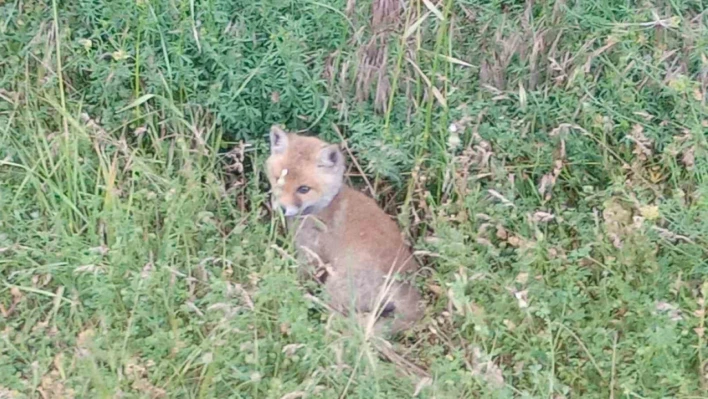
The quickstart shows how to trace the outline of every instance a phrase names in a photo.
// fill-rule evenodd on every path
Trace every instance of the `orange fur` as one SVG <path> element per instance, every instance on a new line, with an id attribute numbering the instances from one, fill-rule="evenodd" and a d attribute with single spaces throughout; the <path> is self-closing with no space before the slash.
<path id="1" fill-rule="evenodd" d="M 395 278 L 397 273 L 416 272 L 419 266 L 405 242 L 397 225 L 371 198 L 343 184 L 344 158 L 337 146 L 328 144 L 316 138 L 289 134 L 274 126 L 271 130 L 271 155 L 267 161 L 267 174 L 273 190 L 274 201 L 288 216 L 288 228 L 294 233 L 296 248 L 301 259 L 307 260 L 304 265 L 306 274 L 313 275 L 312 267 L 327 265 L 328 272 L 324 284 L 332 307 L 344 312 L 351 310 L 381 315 L 373 326 L 375 331 L 394 333 L 411 327 L 422 315 L 419 292 L 411 283 Z M 304 192 L 303 186 L 308 187 L 310 191 Z"/>

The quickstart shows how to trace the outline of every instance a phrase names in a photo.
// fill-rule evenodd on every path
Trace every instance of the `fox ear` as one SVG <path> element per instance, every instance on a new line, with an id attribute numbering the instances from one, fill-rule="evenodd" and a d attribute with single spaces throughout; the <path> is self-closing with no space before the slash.
<path id="1" fill-rule="evenodd" d="M 343 156 L 339 149 L 339 146 L 336 144 L 332 144 L 324 147 L 320 150 L 318 166 L 329 168 L 333 168 L 339 165 L 343 162 Z"/>
<path id="2" fill-rule="evenodd" d="M 288 143 L 288 134 L 280 127 L 276 125 L 273 125 L 270 130 L 270 142 L 271 154 L 279 154 L 283 153 L 287 149 Z"/>

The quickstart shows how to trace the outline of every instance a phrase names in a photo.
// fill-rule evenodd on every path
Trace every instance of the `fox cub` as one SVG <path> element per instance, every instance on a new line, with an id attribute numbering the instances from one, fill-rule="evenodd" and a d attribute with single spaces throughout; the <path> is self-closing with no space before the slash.
<path id="1" fill-rule="evenodd" d="M 344 184 L 345 159 L 338 147 L 315 138 L 288 133 L 274 125 L 270 132 L 271 153 L 266 163 L 267 174 L 273 194 L 274 205 L 280 208 L 285 215 L 289 231 L 293 234 L 298 257 L 302 261 L 301 274 L 310 278 L 317 277 L 330 298 L 330 306 L 344 313 L 373 314 L 375 323 L 367 325 L 377 334 L 394 334 L 411 327 L 422 317 L 421 298 L 415 286 L 398 278 L 395 274 L 418 271 L 419 266 L 405 242 L 396 223 L 385 214 L 372 199 Z"/>

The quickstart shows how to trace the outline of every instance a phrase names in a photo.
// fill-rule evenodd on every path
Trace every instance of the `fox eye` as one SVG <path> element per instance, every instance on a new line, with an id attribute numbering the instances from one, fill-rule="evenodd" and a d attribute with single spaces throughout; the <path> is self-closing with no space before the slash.
<path id="1" fill-rule="evenodd" d="M 297 187 L 297 192 L 301 194 L 306 194 L 312 189 L 308 186 L 304 185 Z"/>

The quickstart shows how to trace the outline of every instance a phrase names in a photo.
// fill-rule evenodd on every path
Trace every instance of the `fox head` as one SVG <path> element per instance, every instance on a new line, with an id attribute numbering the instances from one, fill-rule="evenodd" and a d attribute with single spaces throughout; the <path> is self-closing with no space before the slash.
<path id="1" fill-rule="evenodd" d="M 339 149 L 338 145 L 329 144 L 317 138 L 302 136 L 286 132 L 277 126 L 273 126 L 270 131 L 270 155 L 266 163 L 267 173 L 273 195 L 274 205 L 282 209 L 283 213 L 289 217 L 316 213 L 328 206 L 340 190 L 342 186 L 345 167 L 343 155 Z"/>

